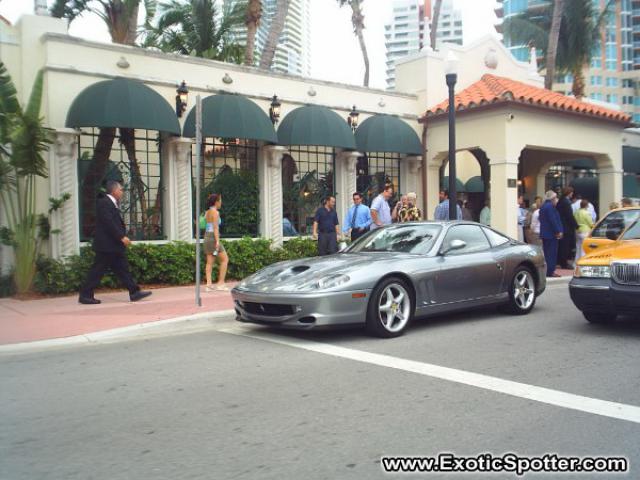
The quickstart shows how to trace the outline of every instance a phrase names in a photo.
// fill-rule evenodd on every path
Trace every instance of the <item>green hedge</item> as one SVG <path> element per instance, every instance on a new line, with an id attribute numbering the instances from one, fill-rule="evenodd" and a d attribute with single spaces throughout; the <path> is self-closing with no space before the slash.
<path id="1" fill-rule="evenodd" d="M 195 277 L 195 245 L 183 242 L 172 242 L 163 245 L 145 244 L 134 244 L 128 251 L 128 257 L 132 274 L 137 282 L 144 284 L 182 285 L 191 283 Z M 222 241 L 230 259 L 227 279 L 241 279 L 270 264 L 280 261 L 308 257 L 317 255 L 317 243 L 309 239 L 293 239 L 285 242 L 283 248 L 272 250 L 270 240 L 244 238 L 236 241 Z M 78 291 L 94 258 L 94 254 L 90 247 L 84 247 L 79 255 L 68 257 L 63 261 L 41 257 L 38 261 L 36 278 L 34 284 L 35 290 L 42 293 L 66 293 Z M 118 288 L 118 282 L 112 274 L 108 274 L 103 279 L 101 286 L 108 288 Z M 204 279 L 204 256 L 202 255 L 202 275 Z M 217 274 L 217 264 L 213 273 L 215 281 Z"/>

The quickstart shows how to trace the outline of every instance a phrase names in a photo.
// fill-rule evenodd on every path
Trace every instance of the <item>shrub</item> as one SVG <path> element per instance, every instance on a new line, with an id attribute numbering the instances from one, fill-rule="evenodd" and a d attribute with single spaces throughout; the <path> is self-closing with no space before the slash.
<path id="1" fill-rule="evenodd" d="M 185 285 L 193 282 L 195 275 L 195 244 L 183 242 L 173 242 L 165 244 L 134 244 L 128 251 L 128 258 L 131 272 L 138 283 L 148 284 Z M 227 279 L 242 279 L 275 262 L 313 256 L 317 255 L 316 241 L 308 239 L 293 239 L 285 242 L 282 249 L 271 250 L 271 241 L 263 239 L 252 239 L 247 237 L 236 241 L 222 241 L 230 258 Z M 37 272 L 34 285 L 37 292 L 52 294 L 77 292 L 85 278 L 94 258 L 94 253 L 90 247 L 83 247 L 79 255 L 74 255 L 61 260 L 39 257 L 37 264 Z M 119 283 L 111 272 L 102 279 L 101 287 L 116 288 Z M 202 252 L 201 257 L 203 279 L 204 275 L 205 258 Z M 217 264 L 213 272 L 214 280 L 217 275 Z M 0 293 L 3 285 L 0 281 Z"/>

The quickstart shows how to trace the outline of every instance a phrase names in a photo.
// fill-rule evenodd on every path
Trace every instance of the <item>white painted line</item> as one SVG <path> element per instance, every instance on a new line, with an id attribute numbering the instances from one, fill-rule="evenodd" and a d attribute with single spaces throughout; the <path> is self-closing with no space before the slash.
<path id="1" fill-rule="evenodd" d="M 314 352 L 384 367 L 396 369 L 488 390 L 555 406 L 636 423 L 640 423 L 640 407 L 582 396 L 560 391 L 451 368 L 379 354 L 373 353 L 312 341 L 288 338 L 283 336 L 254 330 L 246 327 L 236 327 L 227 329 L 219 329 L 220 332 L 262 340 Z"/>

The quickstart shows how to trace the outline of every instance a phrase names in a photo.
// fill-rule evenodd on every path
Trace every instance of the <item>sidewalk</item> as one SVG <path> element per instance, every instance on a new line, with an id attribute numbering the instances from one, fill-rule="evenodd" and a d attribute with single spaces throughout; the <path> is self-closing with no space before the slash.
<path id="1" fill-rule="evenodd" d="M 195 306 L 195 291 L 194 286 L 154 288 L 152 296 L 135 303 L 130 302 L 126 291 L 103 293 L 96 293 L 96 297 L 103 302 L 99 305 L 79 305 L 77 295 L 24 301 L 8 298 L 0 299 L 0 345 L 29 342 L 81 335 L 134 325 L 209 312 L 213 313 L 233 309 L 233 303 L 230 292 L 206 292 L 202 289 L 202 307 Z M 228 282 L 227 286 L 232 287 L 234 284 Z"/>

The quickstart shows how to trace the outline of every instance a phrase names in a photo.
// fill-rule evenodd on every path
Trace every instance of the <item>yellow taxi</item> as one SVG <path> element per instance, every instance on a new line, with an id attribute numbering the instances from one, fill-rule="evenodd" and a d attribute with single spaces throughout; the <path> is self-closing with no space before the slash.
<path id="1" fill-rule="evenodd" d="M 612 210 L 607 213 L 594 227 L 591 233 L 583 242 L 583 249 L 586 254 L 611 246 L 626 229 L 636 220 L 640 217 L 640 207 L 629 207 Z"/>
<path id="2" fill-rule="evenodd" d="M 614 213 L 617 220 L 604 226 L 604 239 L 597 235 L 593 240 L 593 233 L 599 234 L 598 229 L 605 219 L 595 226 L 592 236 L 585 239 L 585 251 L 588 240 L 598 244 L 590 252 L 578 260 L 569 288 L 571 299 L 589 322 L 602 323 L 615 320 L 618 315 L 640 315 L 640 209 L 627 208 L 623 210 L 611 211 L 607 217 Z M 633 214 L 635 209 L 636 216 L 619 231 L 620 219 L 624 220 L 629 214 Z"/>

